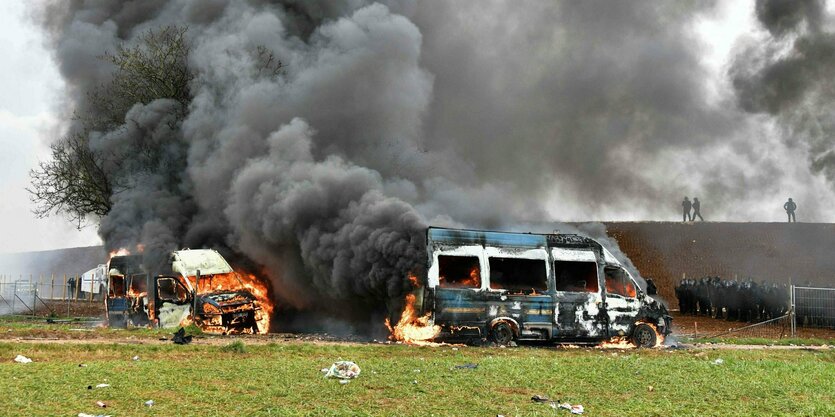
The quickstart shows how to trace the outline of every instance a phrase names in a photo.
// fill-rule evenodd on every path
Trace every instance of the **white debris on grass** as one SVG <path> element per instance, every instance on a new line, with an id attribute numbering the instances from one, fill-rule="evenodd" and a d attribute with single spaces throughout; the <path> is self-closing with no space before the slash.
<path id="1" fill-rule="evenodd" d="M 326 378 L 351 379 L 356 378 L 361 373 L 360 367 L 356 363 L 349 361 L 339 361 L 332 364 L 330 368 L 323 368 L 322 371 L 325 375 Z"/>
<path id="2" fill-rule="evenodd" d="M 14 359 L 15 362 L 20 363 L 31 363 L 33 362 L 32 359 L 22 355 L 17 355 Z"/>

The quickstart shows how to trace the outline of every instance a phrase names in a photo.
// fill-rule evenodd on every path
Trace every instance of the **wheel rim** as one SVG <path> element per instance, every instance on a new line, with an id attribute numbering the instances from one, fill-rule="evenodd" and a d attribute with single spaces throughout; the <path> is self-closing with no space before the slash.
<path id="1" fill-rule="evenodd" d="M 652 340 L 654 336 L 651 330 L 646 326 L 641 326 L 638 332 L 636 339 L 639 346 L 646 347 L 650 347 L 654 344 Z"/>
<path id="2" fill-rule="evenodd" d="M 500 344 L 508 344 L 512 339 L 512 332 L 510 328 L 506 324 L 502 323 L 497 325 L 494 329 L 495 341 Z"/>

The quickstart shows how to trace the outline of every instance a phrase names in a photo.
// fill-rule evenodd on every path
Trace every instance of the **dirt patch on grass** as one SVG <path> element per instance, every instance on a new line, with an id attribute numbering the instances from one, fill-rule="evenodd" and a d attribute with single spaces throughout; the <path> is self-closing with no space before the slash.
<path id="1" fill-rule="evenodd" d="M 698 316 L 682 315 L 677 312 L 672 313 L 673 319 L 673 335 L 695 337 L 708 337 L 725 332 L 731 329 L 736 329 L 751 325 L 752 323 L 722 320 L 704 316 Z M 835 339 L 835 329 L 810 328 L 798 327 L 796 337 L 801 338 L 824 339 Z M 760 332 L 755 336 L 766 338 L 779 339 L 781 332 L 785 333 L 783 337 L 788 337 L 791 333 L 787 325 L 785 329 L 781 329 L 773 326 L 774 328 L 765 332 Z"/>

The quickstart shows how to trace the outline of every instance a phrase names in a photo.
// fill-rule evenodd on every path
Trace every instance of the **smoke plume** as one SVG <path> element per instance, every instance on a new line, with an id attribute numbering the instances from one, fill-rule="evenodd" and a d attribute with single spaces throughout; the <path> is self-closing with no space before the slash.
<path id="1" fill-rule="evenodd" d="M 710 75 L 700 58 L 706 47 L 692 29 L 692 22 L 715 12 L 712 2 L 681 3 L 574 1 L 535 2 L 384 2 L 171 0 L 133 2 L 54 1 L 35 10 L 66 84 L 68 133 L 80 129 L 70 116 L 91 109 L 90 92 L 112 80 L 113 63 L 96 58 L 154 29 L 175 24 L 188 28 L 191 99 L 186 104 L 166 99 L 132 105 L 120 125 L 91 133 L 90 146 L 106 155 L 106 168 L 126 182 L 126 191 L 112 196 L 113 210 L 100 221 L 100 232 L 108 248 L 144 244 L 151 258 L 178 247 L 215 247 L 263 267 L 282 302 L 302 308 L 337 309 L 347 305 L 373 306 L 408 289 L 407 272 L 419 272 L 425 263 L 422 247 L 426 225 L 510 228 L 532 223 L 597 219 L 676 219 L 683 195 L 702 197 L 704 215 L 712 220 L 735 219 L 780 212 L 783 195 L 761 207 L 755 204 L 802 183 L 809 192 L 794 195 L 807 219 L 819 218 L 830 197 L 820 197 L 821 175 L 835 180 L 829 130 L 832 125 L 827 74 L 832 62 L 831 36 L 823 30 L 822 8 L 818 2 L 758 2 L 756 12 L 776 44 L 794 40 L 789 54 L 779 54 L 773 45 L 743 47 L 730 72 L 740 108 L 734 107 L 732 93 L 712 99 L 704 81 Z M 811 170 L 785 162 L 799 151 L 747 112 L 764 112 L 774 116 L 809 148 Z M 281 72 L 265 74 L 257 52 L 265 50 L 282 62 Z M 171 120 L 172 114 L 185 111 L 183 119 Z M 774 152 L 771 146 L 783 146 L 787 152 Z"/>
<path id="2" fill-rule="evenodd" d="M 835 91 L 831 74 L 835 68 L 835 34 L 832 23 L 832 16 L 825 12 L 825 3 L 820 0 L 789 1 L 757 0 L 756 13 L 759 23 L 769 32 L 764 41 L 751 42 L 741 45 L 739 54 L 730 71 L 738 97 L 739 105 L 748 112 L 768 114 L 779 124 L 784 140 L 789 146 L 801 148 L 806 152 L 809 167 L 812 172 L 823 175 L 832 187 L 835 183 L 835 97 Z"/>

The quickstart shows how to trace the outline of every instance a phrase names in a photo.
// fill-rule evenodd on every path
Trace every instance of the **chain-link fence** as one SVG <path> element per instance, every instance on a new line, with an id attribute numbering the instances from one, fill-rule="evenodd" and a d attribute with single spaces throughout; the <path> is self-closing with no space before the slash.
<path id="1" fill-rule="evenodd" d="M 0 315 L 63 316 L 96 316 L 103 312 L 103 297 L 105 293 L 105 283 L 100 279 L 84 280 L 82 274 L 66 274 L 45 276 L 0 274 Z"/>
<path id="2" fill-rule="evenodd" d="M 826 328 L 835 329 L 835 288 L 812 287 L 800 286 L 792 286 L 792 298 L 791 300 L 794 312 L 793 333 L 797 327 L 803 327 Z"/>
<path id="3" fill-rule="evenodd" d="M 736 338 L 754 338 L 781 339 L 792 335 L 791 314 L 782 316 L 742 327 L 735 328 L 708 336 L 708 338 L 719 338 L 729 336 Z"/>

